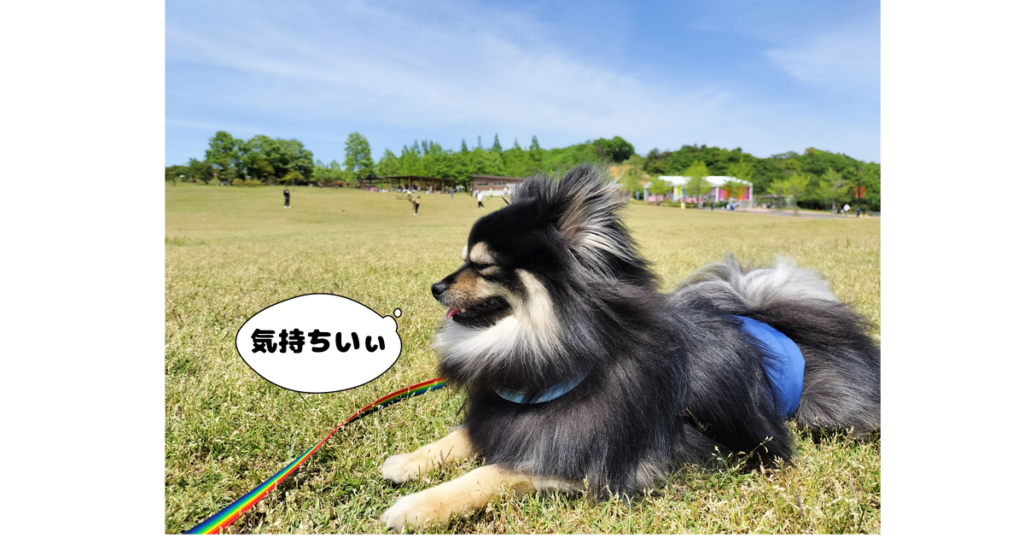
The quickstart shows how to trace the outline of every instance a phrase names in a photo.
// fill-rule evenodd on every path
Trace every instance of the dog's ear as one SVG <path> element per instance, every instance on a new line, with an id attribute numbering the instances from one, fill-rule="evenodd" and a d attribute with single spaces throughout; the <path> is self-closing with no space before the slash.
<path id="1" fill-rule="evenodd" d="M 617 212 L 628 203 L 618 190 L 618 185 L 612 181 L 604 170 L 590 165 L 582 165 L 571 170 L 560 179 L 556 186 L 556 195 L 561 211 L 556 225 L 559 232 L 572 250 L 593 267 L 603 265 L 608 255 L 627 258 L 635 255 L 632 242 Z"/>

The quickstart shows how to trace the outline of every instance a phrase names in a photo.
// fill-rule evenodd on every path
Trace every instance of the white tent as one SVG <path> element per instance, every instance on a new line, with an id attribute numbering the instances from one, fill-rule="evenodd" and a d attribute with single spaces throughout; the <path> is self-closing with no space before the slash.
<path id="1" fill-rule="evenodd" d="M 747 186 L 747 191 L 744 196 L 738 198 L 742 206 L 750 206 L 753 199 L 753 184 L 748 181 L 728 176 L 707 176 L 706 179 L 711 188 L 708 195 L 712 201 L 723 201 L 727 200 L 724 191 L 720 189 L 729 181 L 735 181 Z M 659 176 L 659 179 L 663 180 L 680 189 L 673 189 L 673 201 L 678 201 L 678 194 L 681 193 L 684 198 L 692 198 L 696 195 L 690 196 L 686 195 L 685 191 L 686 185 L 691 178 L 687 176 Z"/>

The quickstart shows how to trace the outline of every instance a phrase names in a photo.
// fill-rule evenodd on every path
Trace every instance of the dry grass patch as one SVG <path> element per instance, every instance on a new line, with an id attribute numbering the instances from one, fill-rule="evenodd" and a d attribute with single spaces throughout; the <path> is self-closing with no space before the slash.
<path id="1" fill-rule="evenodd" d="M 434 377 L 435 355 L 428 345 L 444 311 L 432 298 L 428 287 L 460 264 L 459 254 L 473 220 L 482 214 L 471 196 L 422 195 L 420 214 L 413 217 L 411 204 L 393 193 L 292 187 L 292 209 L 283 209 L 282 187 L 245 188 L 181 185 L 166 188 L 165 529 L 169 534 L 185 531 L 270 477 L 359 407 L 393 390 Z M 587 497 L 561 494 L 530 496 L 493 505 L 481 514 L 452 521 L 434 530 L 463 533 L 769 533 L 880 532 L 880 440 L 856 443 L 841 436 L 813 442 L 808 435 L 799 434 L 798 454 L 792 465 L 773 471 L 739 474 L 731 457 L 704 468 L 683 468 L 654 490 L 633 498 L 599 503 Z M 832 280 L 836 294 L 877 324 L 880 320 L 880 219 L 803 219 L 630 205 L 626 220 L 667 291 L 686 274 L 731 252 L 744 262 L 768 263 L 776 253 L 790 255 Z M 455 422 L 462 397 L 454 392 L 440 391 L 393 406 L 339 432 L 308 463 L 228 529 L 228 533 L 381 533 L 380 516 L 399 496 L 424 489 L 422 482 L 395 487 L 382 479 L 377 468 L 388 454 L 408 451 L 444 435 Z M 251 315 L 286 298 L 316 292 L 348 296 L 379 312 L 404 311 L 398 322 L 404 350 L 391 371 L 368 385 L 340 393 L 307 396 L 285 391 L 261 379 L 244 364 L 234 349 L 234 334 Z M 475 465 L 468 463 L 436 471 L 433 481 L 462 475 Z M 485 199 L 486 212 L 503 205 L 499 198 Z"/>

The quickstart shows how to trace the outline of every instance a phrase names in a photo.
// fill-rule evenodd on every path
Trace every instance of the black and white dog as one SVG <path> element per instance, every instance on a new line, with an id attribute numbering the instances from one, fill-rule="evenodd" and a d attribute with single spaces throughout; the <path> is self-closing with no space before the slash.
<path id="1" fill-rule="evenodd" d="M 424 474 L 446 461 L 481 455 L 487 464 L 456 479 L 402 498 L 382 516 L 388 529 L 419 526 L 482 508 L 504 489 L 518 495 L 541 489 L 588 490 L 599 497 L 643 491 L 679 463 L 707 461 L 716 451 L 749 454 L 755 463 L 767 466 L 790 458 L 794 446 L 785 422 L 792 417 L 802 426 L 867 433 L 880 427 L 880 351 L 865 320 L 837 300 L 820 276 L 779 258 L 771 268 L 743 269 L 732 257 L 697 271 L 668 296 L 657 293 L 656 280 L 617 213 L 628 202 L 600 168 L 580 165 L 559 179 L 535 177 L 522 182 L 509 205 L 476 221 L 462 254 L 463 266 L 431 287 L 434 295 L 449 311 L 434 340 L 440 356 L 439 373 L 467 392 L 464 423 L 447 436 L 413 452 L 389 457 L 381 468 L 384 476 L 397 484 Z"/>

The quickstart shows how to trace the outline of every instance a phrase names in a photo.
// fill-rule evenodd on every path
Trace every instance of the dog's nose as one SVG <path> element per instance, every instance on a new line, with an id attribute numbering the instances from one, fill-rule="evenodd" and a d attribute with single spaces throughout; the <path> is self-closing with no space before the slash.
<path id="1" fill-rule="evenodd" d="M 435 298 L 439 298 L 441 294 L 445 292 L 448 286 L 443 282 L 439 282 L 432 285 L 431 288 L 432 293 Z"/>

